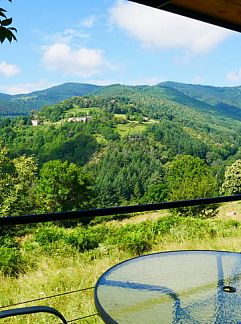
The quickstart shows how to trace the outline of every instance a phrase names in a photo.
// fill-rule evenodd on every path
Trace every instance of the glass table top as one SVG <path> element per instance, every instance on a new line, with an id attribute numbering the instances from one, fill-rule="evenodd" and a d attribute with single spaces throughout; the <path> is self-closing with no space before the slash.
<path id="1" fill-rule="evenodd" d="M 200 323 L 241 324 L 241 253 L 214 251 L 173 251 L 150 254 L 128 260 L 116 265 L 105 272 L 98 280 L 95 287 L 95 303 L 98 311 L 103 320 L 107 323 L 175 323 L 196 324 Z"/>

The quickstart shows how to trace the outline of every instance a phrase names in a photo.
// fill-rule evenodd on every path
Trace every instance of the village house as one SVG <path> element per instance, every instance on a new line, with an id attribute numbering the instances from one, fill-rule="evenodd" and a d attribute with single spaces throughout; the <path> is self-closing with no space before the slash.
<path id="1" fill-rule="evenodd" d="M 84 116 L 80 117 L 72 117 L 68 118 L 68 122 L 83 122 L 87 123 L 90 119 L 91 120 L 92 117 L 90 116 Z"/>
<path id="2" fill-rule="evenodd" d="M 31 120 L 32 126 L 38 126 L 40 123 L 41 122 L 37 119 L 33 119 Z"/>

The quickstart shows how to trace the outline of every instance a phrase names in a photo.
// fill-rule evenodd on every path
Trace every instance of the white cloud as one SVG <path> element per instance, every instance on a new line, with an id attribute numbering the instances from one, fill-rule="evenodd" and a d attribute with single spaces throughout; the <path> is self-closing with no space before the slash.
<path id="1" fill-rule="evenodd" d="M 228 72 L 226 78 L 227 76 L 227 80 L 233 83 L 237 83 L 237 84 L 241 82 L 241 68 L 236 71 L 232 71 Z"/>
<path id="2" fill-rule="evenodd" d="M 109 85 L 119 83 L 114 80 L 110 79 L 88 79 L 88 83 L 97 85 L 102 86 L 107 86 Z"/>
<path id="3" fill-rule="evenodd" d="M 194 76 L 194 78 L 192 79 L 192 83 L 197 84 L 203 84 L 204 82 L 204 78 L 202 76 L 198 75 Z"/>
<path id="4" fill-rule="evenodd" d="M 4 61 L 0 62 L 0 75 L 4 75 L 6 77 L 11 77 L 20 73 L 20 69 L 17 65 L 11 64 L 9 64 Z"/>
<path id="5" fill-rule="evenodd" d="M 99 49 L 89 49 L 84 47 L 76 49 L 67 44 L 61 43 L 56 43 L 46 48 L 43 57 L 43 62 L 45 67 L 50 70 L 62 72 L 67 75 L 73 75 L 82 77 L 86 78 L 97 74 L 101 72 L 106 69 L 112 69 L 111 64 L 106 61 L 103 55 L 103 52 Z"/>
<path id="6" fill-rule="evenodd" d="M 165 78 L 159 77 L 154 76 L 152 77 L 146 77 L 125 81 L 119 78 L 115 79 L 88 79 L 88 83 L 104 86 L 109 85 L 115 84 L 130 85 L 134 86 L 137 85 L 151 85 L 149 86 L 155 85 L 166 80 Z"/>
<path id="7" fill-rule="evenodd" d="M 85 18 L 81 23 L 81 25 L 85 28 L 92 28 L 95 23 L 97 19 L 96 16 L 92 15 L 90 16 Z"/>
<path id="8" fill-rule="evenodd" d="M 10 85 L 0 87 L 0 91 L 6 93 L 14 95 L 15 94 L 27 94 L 31 92 L 44 89 L 49 87 L 54 86 L 54 84 L 50 84 L 47 80 L 43 79 L 44 80 L 39 80 L 35 82 L 31 83 L 18 83 Z"/>
<path id="9" fill-rule="evenodd" d="M 143 46 L 148 47 L 162 49 L 180 48 L 185 49 L 195 54 L 207 53 L 215 47 L 232 33 L 224 29 L 190 19 L 163 11 L 130 2 L 124 2 L 123 0 L 119 0 L 110 11 L 112 21 L 131 35 L 139 40 Z"/>
<path id="10" fill-rule="evenodd" d="M 128 84 L 131 85 L 151 85 L 149 86 L 155 85 L 159 83 L 164 81 L 164 78 L 158 77 L 145 77 L 147 78 L 142 78 L 129 81 Z"/>
<path id="11" fill-rule="evenodd" d="M 73 28 L 68 28 L 62 31 L 51 34 L 49 34 L 44 36 L 45 40 L 49 43 L 64 43 L 69 44 L 74 42 L 78 42 L 79 43 L 84 41 L 89 38 L 89 35 L 79 29 Z"/>

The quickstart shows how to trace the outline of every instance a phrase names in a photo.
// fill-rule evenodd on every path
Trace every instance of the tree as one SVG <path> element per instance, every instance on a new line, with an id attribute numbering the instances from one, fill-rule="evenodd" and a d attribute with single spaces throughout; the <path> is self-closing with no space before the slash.
<path id="1" fill-rule="evenodd" d="M 1 148 L 0 151 L 0 212 L 1 216 L 5 216 L 18 215 L 32 213 L 35 207 L 35 202 L 32 194 L 34 186 L 36 179 L 37 166 L 34 157 L 30 156 L 21 156 L 12 160 L 9 158 L 8 153 L 6 148 Z"/>
<path id="2" fill-rule="evenodd" d="M 92 182 L 89 175 L 82 172 L 82 169 L 75 164 L 66 161 L 62 162 L 59 160 L 52 160 L 43 164 L 43 165 L 40 171 L 40 176 L 37 187 L 37 194 L 38 208 L 40 212 L 60 212 L 70 210 L 76 210 L 82 208 L 86 208 L 90 207 L 90 202 L 93 198 L 93 192 L 91 186 Z"/>
<path id="3" fill-rule="evenodd" d="M 216 178 L 215 178 L 210 169 L 201 158 L 185 155 L 179 155 L 174 158 L 174 160 L 168 164 L 166 172 L 166 178 L 168 186 L 168 200 L 173 201 L 178 200 L 182 200 L 200 198 L 211 197 L 215 195 L 217 186 Z M 201 215 L 206 216 L 210 215 L 216 208 L 215 206 L 211 205 L 206 206 L 202 205 L 201 206 L 187 207 L 178 209 L 178 211 L 184 214 L 195 216 Z"/>
<path id="4" fill-rule="evenodd" d="M 17 32 L 17 29 L 13 27 L 9 27 L 12 23 L 12 18 L 8 18 L 6 15 L 6 10 L 2 8 L 0 8 L 0 18 L 1 16 L 0 23 L 0 42 L 3 43 L 6 39 L 10 42 L 12 42 L 12 40 L 17 40 L 16 37 L 13 32 Z M 10 2 L 12 2 L 12 0 L 7 0 Z"/>
<path id="5" fill-rule="evenodd" d="M 236 161 L 232 164 L 233 165 L 227 167 L 225 173 L 225 178 L 223 184 L 221 188 L 221 193 L 230 195 L 233 194 L 240 194 L 241 192 L 241 161 L 240 159 Z"/>
<path id="6" fill-rule="evenodd" d="M 141 202 L 144 203 L 156 203 L 165 201 L 167 198 L 167 185 L 164 179 L 163 175 L 160 174 L 160 171 L 156 170 L 151 176 L 148 180 L 147 188 L 146 189 L 145 193 Z"/>
<path id="7" fill-rule="evenodd" d="M 153 142 L 143 139 L 131 137 L 120 142 L 112 143 L 107 147 L 96 161 L 89 166 L 95 176 L 96 184 L 95 184 L 98 195 L 98 203 L 100 207 L 106 206 L 121 205 L 132 203 L 140 203 L 149 185 L 156 183 L 154 178 L 156 177 L 161 178 L 163 174 L 163 169 L 160 157 L 163 152 L 161 147 Z M 145 202 L 148 198 L 146 196 Z M 155 172 L 155 177 L 153 176 Z"/>

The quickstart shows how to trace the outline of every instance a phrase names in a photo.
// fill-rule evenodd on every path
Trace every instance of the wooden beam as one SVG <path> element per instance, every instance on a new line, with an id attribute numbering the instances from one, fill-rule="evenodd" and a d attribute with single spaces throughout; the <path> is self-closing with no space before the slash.
<path id="1" fill-rule="evenodd" d="M 170 1 L 156 0 L 128 0 L 130 1 L 145 5 L 177 14 L 198 20 L 212 24 L 229 29 L 236 31 L 241 32 L 241 0 L 197 0 L 193 1 L 187 0 L 174 0 Z"/>

